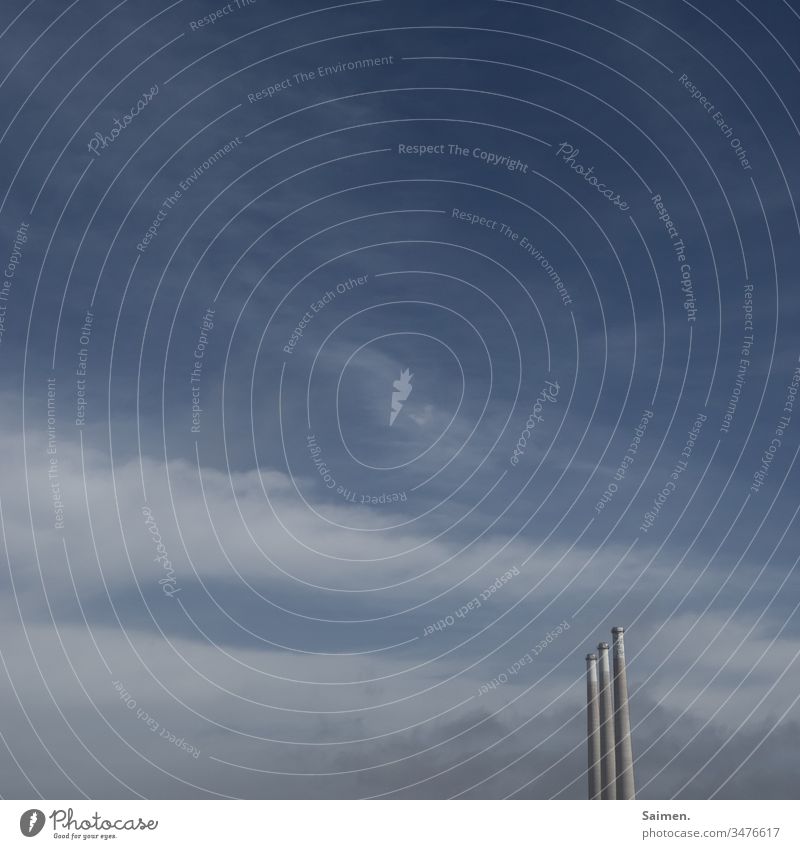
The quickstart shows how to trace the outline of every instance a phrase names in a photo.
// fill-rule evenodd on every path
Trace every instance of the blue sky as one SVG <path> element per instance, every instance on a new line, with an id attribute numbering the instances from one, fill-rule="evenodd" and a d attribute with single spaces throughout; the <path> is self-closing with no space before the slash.
<path id="1" fill-rule="evenodd" d="M 258 1 L 197 24 L 219 10 L 204 2 L 8 2 L 1 15 L 4 182 L 0 227 L 7 272 L 0 349 L 5 449 L 0 491 L 2 614 L 0 618 L 0 794 L 6 797 L 584 797 L 584 656 L 618 624 L 626 625 L 637 784 L 642 798 L 789 797 L 797 795 L 798 497 L 798 246 L 797 5 L 788 1 L 687 3 L 358 2 L 334 5 Z M 567 622 L 566 627 L 501 687 L 479 691 Z M 412 389 L 392 400 L 405 369 Z"/>

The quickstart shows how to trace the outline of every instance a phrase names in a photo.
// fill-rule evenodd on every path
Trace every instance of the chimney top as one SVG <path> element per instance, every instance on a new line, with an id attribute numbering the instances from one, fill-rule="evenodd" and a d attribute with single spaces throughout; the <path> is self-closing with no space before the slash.
<path id="1" fill-rule="evenodd" d="M 609 646 L 609 644 L 605 642 L 602 642 L 598 644 L 598 650 L 602 651 L 607 650 L 608 650 Z"/>
<path id="2" fill-rule="evenodd" d="M 624 627 L 622 626 L 616 626 L 612 628 L 612 634 L 622 634 L 624 631 Z"/>
<path id="3" fill-rule="evenodd" d="M 591 653 L 590 653 L 586 655 L 586 661 L 596 661 L 597 658 L 595 654 Z"/>

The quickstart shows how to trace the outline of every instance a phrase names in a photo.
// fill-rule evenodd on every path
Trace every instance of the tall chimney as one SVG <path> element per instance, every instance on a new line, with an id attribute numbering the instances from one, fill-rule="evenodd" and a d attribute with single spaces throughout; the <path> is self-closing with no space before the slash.
<path id="1" fill-rule="evenodd" d="M 601 799 L 601 752 L 600 729 L 600 711 L 598 693 L 597 664 L 597 657 L 593 654 L 586 654 L 587 712 L 588 796 L 590 800 Z"/>
<path id="2" fill-rule="evenodd" d="M 624 800 L 635 799 L 635 791 L 627 680 L 624 648 L 623 627 L 617 626 L 612 629 L 613 641 L 613 682 L 615 707 L 614 720 L 616 747 L 617 798 Z"/>
<path id="3" fill-rule="evenodd" d="M 610 678 L 609 660 L 608 655 L 609 647 L 607 642 L 601 642 L 598 646 L 598 662 L 601 756 L 601 798 L 605 800 L 616 800 L 616 777 L 614 720 L 612 698 L 612 684 Z"/>

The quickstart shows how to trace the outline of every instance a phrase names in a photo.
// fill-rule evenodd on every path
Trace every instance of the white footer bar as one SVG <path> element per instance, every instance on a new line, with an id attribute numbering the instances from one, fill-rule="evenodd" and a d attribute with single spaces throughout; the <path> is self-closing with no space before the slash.
<path id="1" fill-rule="evenodd" d="M 594 849 L 628 849 L 633 846 L 732 847 L 800 847 L 800 803 L 793 801 L 648 801 L 620 802 L 534 801 L 51 801 L 0 801 L 0 846 L 34 846 L 41 842 L 146 847 L 300 847 L 400 849 L 432 847 L 497 847 L 590 847 Z"/>

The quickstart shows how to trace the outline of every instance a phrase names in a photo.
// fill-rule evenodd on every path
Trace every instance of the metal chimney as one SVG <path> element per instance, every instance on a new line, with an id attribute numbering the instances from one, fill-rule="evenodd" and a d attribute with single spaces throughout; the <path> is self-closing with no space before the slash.
<path id="1" fill-rule="evenodd" d="M 612 629 L 613 641 L 613 682 L 615 709 L 614 716 L 614 729 L 616 744 L 616 752 L 617 798 L 625 800 L 635 799 L 635 791 L 627 680 L 624 648 L 623 627 L 617 626 Z"/>
<path id="2" fill-rule="evenodd" d="M 598 663 L 601 757 L 601 799 L 616 800 L 616 776 L 614 718 L 608 653 L 609 649 L 608 643 L 602 642 L 598 646 Z"/>
<path id="3" fill-rule="evenodd" d="M 598 692 L 597 665 L 597 657 L 593 654 L 586 654 L 587 712 L 588 796 L 590 800 L 601 799 L 601 751 L 600 728 L 600 710 Z"/>

